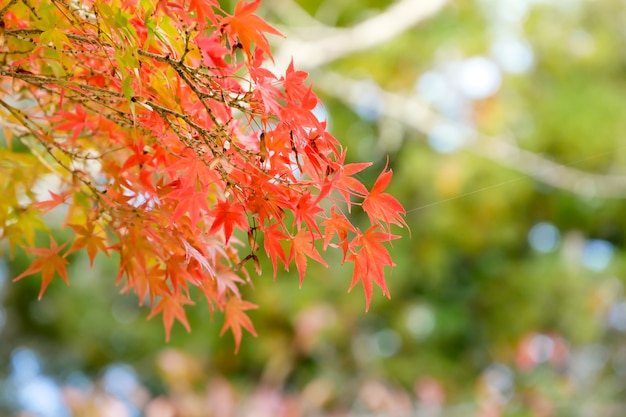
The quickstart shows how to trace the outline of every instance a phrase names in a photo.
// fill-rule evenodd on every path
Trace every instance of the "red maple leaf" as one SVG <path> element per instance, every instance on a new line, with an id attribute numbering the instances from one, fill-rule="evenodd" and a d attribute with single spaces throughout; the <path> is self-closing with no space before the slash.
<path id="1" fill-rule="evenodd" d="M 235 226 L 237 226 L 242 230 L 248 229 L 248 220 L 245 208 L 241 203 L 234 203 L 227 200 L 219 201 L 211 213 L 215 218 L 208 234 L 216 233 L 222 226 L 224 233 L 226 245 L 229 241 Z"/>
<path id="2" fill-rule="evenodd" d="M 209 36 L 203 35 L 197 36 L 194 40 L 195 43 L 199 48 L 203 58 L 203 65 L 210 68 L 226 68 L 228 65 L 223 58 L 230 51 L 221 44 L 217 35 L 218 32 L 214 32 Z"/>
<path id="3" fill-rule="evenodd" d="M 265 108 L 265 112 L 269 114 L 280 114 L 282 110 L 280 102 L 284 97 L 283 93 L 278 87 L 279 83 L 275 75 L 268 70 L 263 68 L 250 68 L 250 75 L 256 84 L 255 94 L 263 104 Z"/>
<path id="4" fill-rule="evenodd" d="M 94 130 L 94 124 L 88 113 L 79 105 L 75 105 L 75 112 L 70 112 L 60 111 L 50 120 L 55 121 L 65 121 L 54 126 L 55 129 L 60 130 L 72 130 L 72 143 L 74 143 L 81 132 L 85 129 Z"/>
<path id="5" fill-rule="evenodd" d="M 225 317 L 223 326 L 220 335 L 223 335 L 230 327 L 235 341 L 235 353 L 237 353 L 240 346 L 242 335 L 242 327 L 254 336 L 258 336 L 252 323 L 252 322 L 245 312 L 247 310 L 259 308 L 258 306 L 252 303 L 240 299 L 236 297 L 231 297 L 228 301 L 224 309 Z"/>
<path id="6" fill-rule="evenodd" d="M 182 153 L 179 159 L 178 159 L 167 167 L 167 170 L 174 179 L 177 176 L 183 176 L 186 183 L 195 185 L 196 178 L 200 183 L 203 188 L 217 179 L 215 172 L 208 167 L 206 162 L 190 149 L 185 149 Z"/>
<path id="7" fill-rule="evenodd" d="M 321 233 L 317 224 L 315 216 L 323 210 L 313 199 L 310 193 L 306 193 L 299 197 L 296 206 L 295 204 L 296 210 L 294 210 L 295 220 L 297 223 L 304 222 L 309 230 L 314 231 L 319 234 Z"/>
<path id="8" fill-rule="evenodd" d="M 351 210 L 351 196 L 355 195 L 362 198 L 368 195 L 367 189 L 360 181 L 353 177 L 356 174 L 372 165 L 372 163 L 360 163 L 344 164 L 346 154 L 344 150 L 337 162 L 339 168 L 332 178 L 331 181 L 324 185 L 326 187 L 334 186 L 343 196 L 348 208 L 349 213 Z M 324 189 L 321 194 L 325 193 Z"/>
<path id="9" fill-rule="evenodd" d="M 147 295 L 149 300 L 149 304 L 153 305 L 156 297 L 162 294 L 166 294 L 170 291 L 166 280 L 167 276 L 167 272 L 158 265 L 154 265 L 144 272 L 140 270 L 131 268 L 127 268 L 128 282 L 121 292 L 123 293 L 131 288 L 131 283 L 139 299 L 139 304 L 142 306 Z"/>
<path id="10" fill-rule="evenodd" d="M 311 110 L 318 104 L 319 100 L 312 92 L 312 87 L 304 84 L 308 76 L 307 72 L 300 70 L 295 70 L 294 65 L 292 60 L 286 71 L 284 79 L 284 87 L 290 102 L 299 104 L 300 108 L 305 108 Z"/>
<path id="11" fill-rule="evenodd" d="M 272 263 L 274 274 L 273 278 L 276 279 L 277 267 L 277 258 L 281 259 L 286 268 L 289 263 L 287 259 L 283 248 L 280 242 L 289 239 L 285 234 L 280 231 L 278 224 L 274 223 L 264 231 L 264 248 L 268 257 L 269 257 Z"/>
<path id="12" fill-rule="evenodd" d="M 164 13 L 170 17 L 174 18 L 174 15 L 170 9 L 183 10 L 183 8 L 179 5 L 173 2 L 171 2 L 167 0 L 157 0 L 157 4 L 156 11 L 161 10 L 163 10 Z"/>
<path id="13" fill-rule="evenodd" d="M 344 261 L 347 255 L 349 242 L 348 241 L 348 234 L 350 231 L 355 232 L 355 228 L 342 213 L 337 213 L 333 206 L 331 209 L 331 217 L 323 221 L 322 224 L 325 228 L 323 240 L 323 245 L 324 251 L 328 247 L 336 233 L 340 239 L 339 246 L 343 249 Z"/>
<path id="14" fill-rule="evenodd" d="M 392 267 L 394 264 L 386 248 L 382 243 L 399 238 L 400 237 L 386 232 L 378 231 L 380 225 L 374 225 L 361 235 L 359 232 L 350 245 L 351 252 L 346 259 L 354 262 L 354 269 L 353 276 L 349 291 L 360 281 L 362 282 L 366 299 L 366 312 L 369 308 L 373 290 L 372 280 L 382 289 L 384 295 L 390 298 L 390 294 L 385 281 L 384 274 L 384 267 L 388 266 Z M 359 250 L 355 249 L 360 246 Z"/>
<path id="15" fill-rule="evenodd" d="M 407 213 L 402 205 L 391 195 L 383 192 L 387 187 L 393 175 L 392 170 L 385 171 L 386 167 L 379 176 L 371 190 L 363 202 L 362 207 L 369 217 L 372 224 L 379 224 L 384 223 L 388 230 L 391 223 L 395 224 L 401 227 L 406 226 L 408 227 L 403 217 Z"/>
<path id="16" fill-rule="evenodd" d="M 55 272 L 59 274 L 69 286 L 69 282 L 65 265 L 69 263 L 64 257 L 59 254 L 68 241 L 59 247 L 56 242 L 50 234 L 50 248 L 24 248 L 29 252 L 34 254 L 39 257 L 21 274 L 14 278 L 14 282 L 23 278 L 41 271 L 42 279 L 42 285 L 38 296 L 38 300 L 42 298 L 44 292 L 54 276 Z"/>

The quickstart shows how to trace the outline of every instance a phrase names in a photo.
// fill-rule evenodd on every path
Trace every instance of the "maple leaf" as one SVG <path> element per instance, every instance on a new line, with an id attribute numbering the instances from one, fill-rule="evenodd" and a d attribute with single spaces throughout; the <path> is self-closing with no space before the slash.
<path id="1" fill-rule="evenodd" d="M 88 223 L 87 226 L 69 224 L 69 226 L 76 232 L 78 236 L 72 245 L 68 250 L 66 255 L 86 247 L 90 262 L 90 267 L 93 267 L 94 260 L 98 250 L 100 250 L 108 255 L 108 250 L 105 239 L 102 235 L 102 231 L 98 232 L 94 231 L 96 224 L 94 223 Z"/>
<path id="2" fill-rule="evenodd" d="M 189 270 L 191 265 L 191 263 L 182 256 L 178 255 L 174 255 L 164 260 L 164 270 L 166 279 L 168 280 L 174 293 L 178 293 L 182 287 L 188 293 L 188 281 L 192 281 L 193 279 Z"/>
<path id="3" fill-rule="evenodd" d="M 274 223 L 264 231 L 264 248 L 268 257 L 269 257 L 272 263 L 274 274 L 272 279 L 276 279 L 277 267 L 277 259 L 280 258 L 287 269 L 288 262 L 283 248 L 280 242 L 289 239 L 285 234 L 280 231 L 278 224 Z"/>
<path id="4" fill-rule="evenodd" d="M 343 214 L 337 213 L 333 206 L 331 209 L 331 216 L 322 222 L 322 224 L 325 228 L 323 240 L 323 247 L 325 251 L 336 233 L 340 240 L 339 245 L 342 249 L 345 261 L 349 247 L 348 236 L 349 231 L 355 232 L 355 228 L 347 219 Z"/>
<path id="5" fill-rule="evenodd" d="M 156 297 L 166 294 L 170 291 L 166 281 L 167 277 L 167 271 L 161 268 L 160 265 L 154 265 L 144 272 L 139 268 L 134 267 L 134 264 L 127 264 L 126 272 L 128 276 L 128 283 L 122 290 L 123 293 L 132 287 L 139 298 L 139 304 L 142 306 L 147 295 L 149 300 L 149 304 L 153 305 Z"/>
<path id="6" fill-rule="evenodd" d="M 207 301 L 211 316 L 213 318 L 214 304 L 217 304 L 218 308 L 223 310 L 226 303 L 227 293 L 229 292 L 239 299 L 240 295 L 238 284 L 243 284 L 245 281 L 231 269 L 222 264 L 218 264 L 215 274 L 209 276 L 203 275 L 196 280 L 196 284 L 203 292 Z"/>
<path id="7" fill-rule="evenodd" d="M 153 317 L 158 313 L 162 313 L 163 322 L 166 334 L 166 341 L 169 341 L 171 329 L 176 318 L 185 328 L 190 333 L 190 328 L 183 305 L 194 305 L 193 301 L 183 294 L 179 292 L 180 293 L 172 294 L 166 293 L 162 294 L 160 300 L 154 305 L 148 318 L 149 319 Z"/>
<path id="8" fill-rule="evenodd" d="M 324 210 L 320 207 L 314 202 L 310 193 L 304 193 L 298 200 L 294 213 L 296 222 L 304 222 L 309 230 L 317 232 L 319 235 L 320 231 L 317 225 L 315 217 L 316 214 Z"/>
<path id="9" fill-rule="evenodd" d="M 279 102 L 284 98 L 281 90 L 277 87 L 278 81 L 275 75 L 268 70 L 263 68 L 251 68 L 250 73 L 251 78 L 255 81 L 255 95 L 259 96 L 265 108 L 265 112 L 272 114 L 280 114 L 282 110 L 282 107 Z"/>
<path id="10" fill-rule="evenodd" d="M 302 285 L 307 266 L 307 256 L 315 260 L 326 267 L 328 266 L 315 247 L 312 240 L 313 236 L 312 232 L 302 228 L 293 239 L 290 253 L 288 261 L 291 262 L 295 257 L 296 266 L 300 279 L 300 286 Z"/>
<path id="11" fill-rule="evenodd" d="M 195 184 L 196 179 L 200 182 L 201 187 L 205 187 L 216 180 L 216 176 L 213 170 L 208 168 L 207 164 L 203 159 L 198 157 L 191 149 L 186 149 L 178 160 L 167 167 L 168 172 L 170 172 L 173 177 L 178 173 L 184 177 L 185 181 L 190 184 Z"/>
<path id="12" fill-rule="evenodd" d="M 224 309 L 225 319 L 220 335 L 223 335 L 230 327 L 235 341 L 235 353 L 237 353 L 239 349 L 242 337 L 242 327 L 254 336 L 258 336 L 257 335 L 251 320 L 244 311 L 258 308 L 258 306 L 252 303 L 240 299 L 236 297 L 231 297 L 228 301 Z"/>
<path id="13" fill-rule="evenodd" d="M 215 0 L 190 0 L 189 5 L 189 12 L 195 12 L 200 31 L 206 26 L 206 19 L 208 18 L 211 22 L 215 22 L 215 12 L 213 11 L 213 7 L 219 8 L 219 3 Z"/>
<path id="14" fill-rule="evenodd" d="M 252 56 L 251 50 L 253 43 L 270 58 L 272 57 L 270 47 L 268 41 L 262 32 L 265 32 L 280 36 L 285 36 L 258 16 L 253 14 L 261 3 L 261 0 L 255 0 L 249 3 L 240 0 L 236 5 L 232 16 L 227 16 L 222 20 L 222 24 L 226 26 L 226 30 L 233 36 L 237 36 L 241 44 L 244 51 L 250 56 Z"/>
<path id="15" fill-rule="evenodd" d="M 225 239 L 225 244 L 228 244 L 230 238 L 233 232 L 235 226 L 237 226 L 241 229 L 244 230 L 248 228 L 248 220 L 245 208 L 240 202 L 232 203 L 227 200 L 217 202 L 215 209 L 210 212 L 215 218 L 208 234 L 211 234 L 217 232 L 221 226 L 223 228 Z"/>
<path id="16" fill-rule="evenodd" d="M 54 193 L 54 192 L 49 190 L 50 197 L 53 198 L 50 200 L 40 201 L 32 204 L 32 207 L 43 210 L 42 213 L 46 213 L 51 210 L 55 208 L 61 204 L 65 203 L 68 197 L 68 193 L 67 192 L 59 194 Z"/>
<path id="17" fill-rule="evenodd" d="M 223 58 L 230 51 L 221 44 L 218 37 L 218 33 L 214 32 L 210 36 L 200 35 L 194 39 L 195 44 L 199 47 L 203 58 L 202 62 L 205 67 L 214 68 L 226 68 L 228 65 Z"/>
<path id="18" fill-rule="evenodd" d="M 300 103 L 303 108 L 312 109 L 317 105 L 319 101 L 315 95 L 311 94 L 312 88 L 313 87 L 304 85 L 304 82 L 308 76 L 307 72 L 300 70 L 295 70 L 294 66 L 292 59 L 286 71 L 284 79 L 284 85 L 287 95 L 292 103 Z"/>
<path id="19" fill-rule="evenodd" d="M 64 257 L 59 254 L 68 241 L 59 247 L 54 239 L 50 234 L 50 248 L 24 248 L 29 252 L 34 254 L 38 257 L 24 272 L 13 279 L 14 282 L 20 280 L 25 277 L 41 271 L 42 279 L 42 285 L 37 299 L 41 299 L 47 287 L 54 277 L 55 272 L 59 274 L 69 286 L 69 281 L 65 265 L 69 263 Z"/>
<path id="20" fill-rule="evenodd" d="M 206 271 L 213 275 L 215 274 L 215 270 L 211 265 L 205 255 L 204 255 L 184 238 L 181 238 L 182 243 L 185 250 L 185 260 L 188 264 L 192 260 L 194 260 Z"/>
<path id="21" fill-rule="evenodd" d="M 205 192 L 193 191 L 190 187 L 186 189 L 181 189 L 173 192 L 168 195 L 167 198 L 180 198 L 180 199 L 172 215 L 172 222 L 174 222 L 181 217 L 188 213 L 193 224 L 197 225 L 203 214 L 210 211 L 207 202 L 207 196 Z"/>
<path id="22" fill-rule="evenodd" d="M 167 0 L 157 0 L 157 2 L 156 11 L 161 10 L 167 15 L 171 18 L 175 18 L 170 8 L 174 9 L 183 10 L 183 8 L 179 5 L 173 2 L 171 2 Z"/>
<path id="23" fill-rule="evenodd" d="M 354 262 L 354 269 L 352 281 L 348 291 L 351 291 L 354 286 L 360 281 L 362 282 L 366 299 L 366 312 L 369 308 L 373 290 L 372 279 L 382 290 L 384 295 L 390 298 L 390 294 L 385 281 L 384 274 L 384 266 L 395 266 L 386 248 L 382 243 L 399 238 L 400 237 L 386 232 L 378 231 L 379 225 L 374 225 L 361 235 L 359 232 L 350 245 L 351 252 L 346 259 Z M 360 246 L 358 252 L 355 248 Z"/>
<path id="24" fill-rule="evenodd" d="M 89 114 L 80 106 L 76 104 L 75 108 L 75 112 L 58 112 L 54 119 L 55 120 L 63 120 L 66 121 L 54 126 L 57 130 L 72 130 L 72 143 L 75 142 L 81 132 L 85 129 L 93 130 L 93 122 L 88 118 Z"/>
<path id="25" fill-rule="evenodd" d="M 164 271 L 157 265 L 149 267 L 149 259 L 158 258 L 157 248 L 146 235 L 150 228 L 130 227 L 123 233 L 117 232 L 118 243 L 112 246 L 113 250 L 119 253 L 120 257 L 120 261 L 116 285 L 120 284 L 125 274 L 127 278 L 127 282 L 122 291 L 123 292 L 132 289 L 136 292 L 139 298 L 140 304 L 143 303 L 147 293 L 150 292 L 150 302 L 152 303 L 154 296 L 163 293 L 167 290 L 165 283 Z"/>
<path id="26" fill-rule="evenodd" d="M 372 165 L 372 163 L 360 163 L 344 164 L 346 153 L 344 150 L 337 162 L 338 166 L 338 171 L 333 176 L 330 182 L 324 186 L 334 186 L 343 196 L 348 208 L 349 213 L 351 210 L 351 196 L 354 195 L 361 197 L 365 197 L 369 194 L 367 188 L 353 176 Z"/>
<path id="27" fill-rule="evenodd" d="M 218 264 L 216 270 L 215 277 L 217 284 L 218 293 L 222 298 L 225 294 L 228 289 L 230 291 L 238 297 L 240 297 L 240 293 L 237 284 L 241 284 L 245 281 L 231 269 L 222 264 Z"/>
<path id="28" fill-rule="evenodd" d="M 405 226 L 408 227 L 403 217 L 407 213 L 402 205 L 391 195 L 383 192 L 388 186 L 393 174 L 391 169 L 386 172 L 386 166 L 379 176 L 374 185 L 362 204 L 362 208 L 367 214 L 373 224 L 382 222 L 389 228 L 392 223 L 401 227 Z"/>

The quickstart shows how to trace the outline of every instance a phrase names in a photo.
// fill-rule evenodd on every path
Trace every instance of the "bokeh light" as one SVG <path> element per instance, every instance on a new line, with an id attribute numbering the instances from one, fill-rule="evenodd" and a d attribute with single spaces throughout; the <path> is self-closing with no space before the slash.
<path id="1" fill-rule="evenodd" d="M 558 247 L 560 240 L 560 234 L 558 229 L 553 224 L 545 222 L 541 222 L 534 225 L 530 230 L 528 234 L 528 240 L 531 247 L 535 250 L 542 253 L 547 253 L 553 251 Z"/>

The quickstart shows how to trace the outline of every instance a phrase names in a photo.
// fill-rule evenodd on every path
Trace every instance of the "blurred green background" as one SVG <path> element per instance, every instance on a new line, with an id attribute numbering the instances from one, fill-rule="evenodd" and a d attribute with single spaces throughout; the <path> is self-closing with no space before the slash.
<path id="1" fill-rule="evenodd" d="M 212 318 L 203 302 L 188 310 L 192 334 L 175 324 L 171 343 L 165 344 L 161 320 L 145 320 L 149 309 L 138 307 L 135 295 L 121 295 L 115 285 L 115 261 L 100 257 L 91 271 L 87 259 L 74 257 L 69 268 L 71 287 L 55 280 L 38 302 L 39 279 L 9 282 L 29 265 L 24 251 L 0 264 L 0 415 L 75 416 L 438 416 L 519 417 L 626 416 L 626 301 L 624 297 L 626 164 L 626 3 L 622 0 L 418 0 L 394 2 L 378 0 L 265 0 L 260 13 L 288 37 L 273 40 L 277 67 L 284 69 L 293 54 L 296 67 L 305 68 L 324 105 L 318 113 L 328 120 L 331 132 L 348 148 L 351 161 L 376 161 L 360 178 L 370 187 L 388 159 L 395 176 L 389 190 L 405 205 L 411 231 L 396 229 L 403 237 L 390 250 L 397 265 L 388 279 L 391 301 L 376 293 L 367 315 L 361 287 L 346 295 L 352 271 L 329 253 L 329 270 L 312 263 L 301 290 L 295 273 L 279 273 L 274 283 L 270 273 L 255 279 L 245 296 L 261 308 L 250 313 L 260 337 L 245 335 L 240 353 L 235 356 L 231 334 L 219 338 L 222 316 Z"/>

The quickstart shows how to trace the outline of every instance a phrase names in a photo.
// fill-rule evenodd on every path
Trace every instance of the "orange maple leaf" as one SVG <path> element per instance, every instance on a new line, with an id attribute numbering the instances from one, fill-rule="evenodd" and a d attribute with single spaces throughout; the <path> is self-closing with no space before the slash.
<path id="1" fill-rule="evenodd" d="M 98 250 L 100 250 L 108 255 L 108 248 L 106 245 L 106 241 L 102 234 L 94 231 L 95 223 L 90 223 L 86 226 L 71 224 L 67 225 L 75 231 L 78 236 L 68 251 L 66 255 L 86 247 L 90 262 L 90 267 L 93 267 L 94 260 Z"/>
<path id="2" fill-rule="evenodd" d="M 46 213 L 51 210 L 55 208 L 61 204 L 65 203 L 68 198 L 68 193 L 66 192 L 59 194 L 57 194 L 50 190 L 48 190 L 49 194 L 52 199 L 50 200 L 40 201 L 32 204 L 32 207 L 43 210 L 42 213 Z"/>
<path id="3" fill-rule="evenodd" d="M 254 336 L 258 336 L 257 335 L 251 320 L 244 311 L 258 308 L 258 306 L 252 303 L 240 299 L 236 297 L 231 297 L 228 301 L 224 309 L 225 315 L 224 324 L 219 335 L 223 335 L 230 327 L 235 341 L 235 353 L 238 352 L 242 336 L 242 327 Z"/>
<path id="4" fill-rule="evenodd" d="M 298 233 L 292 240 L 292 244 L 288 262 L 289 264 L 295 257 L 296 266 L 300 279 L 300 286 L 302 285 L 308 262 L 307 256 L 315 260 L 327 268 L 328 266 L 315 247 L 313 243 L 313 233 L 305 229 L 301 229 Z"/>
<path id="5" fill-rule="evenodd" d="M 176 294 L 161 294 L 160 300 L 154 305 L 148 318 L 149 319 L 153 317 L 158 313 L 162 313 L 164 327 L 166 332 L 166 341 L 169 341 L 171 329 L 176 318 L 181 323 L 189 333 L 191 329 L 184 310 L 184 305 L 194 305 L 193 301 L 180 292 Z"/>
<path id="6" fill-rule="evenodd" d="M 214 0 L 190 0 L 189 5 L 189 12 L 194 12 L 195 11 L 198 24 L 199 24 L 199 29 L 203 29 L 206 25 L 206 19 L 208 18 L 211 22 L 215 22 L 215 13 L 213 7 L 219 8 L 219 3 Z"/>
<path id="7" fill-rule="evenodd" d="M 187 213 L 189 213 L 189 217 L 194 225 L 198 224 L 204 213 L 210 212 L 207 201 L 207 196 L 206 192 L 198 191 L 191 187 L 186 188 L 177 190 L 167 195 L 167 198 L 172 199 L 177 199 L 178 203 L 172 215 L 172 222 L 174 222 Z"/>
<path id="8" fill-rule="evenodd" d="M 54 276 L 55 272 L 59 274 L 69 286 L 69 281 L 65 265 L 69 263 L 64 257 L 58 254 L 68 242 L 66 242 L 59 247 L 54 239 L 50 234 L 50 248 L 25 248 L 27 251 L 39 256 L 23 273 L 14 278 L 14 282 L 19 280 L 25 277 L 41 271 L 42 277 L 42 285 L 37 299 L 42 298 L 44 292 Z"/>
<path id="9" fill-rule="evenodd" d="M 254 13 L 260 4 L 261 0 L 255 0 L 250 3 L 243 1 L 238 2 L 235 7 L 234 14 L 223 19 L 222 23 L 231 36 L 237 36 L 244 51 L 250 56 L 252 56 L 251 50 L 253 43 L 270 58 L 272 57 L 269 43 L 263 32 L 271 33 L 280 36 L 285 36 Z"/>

